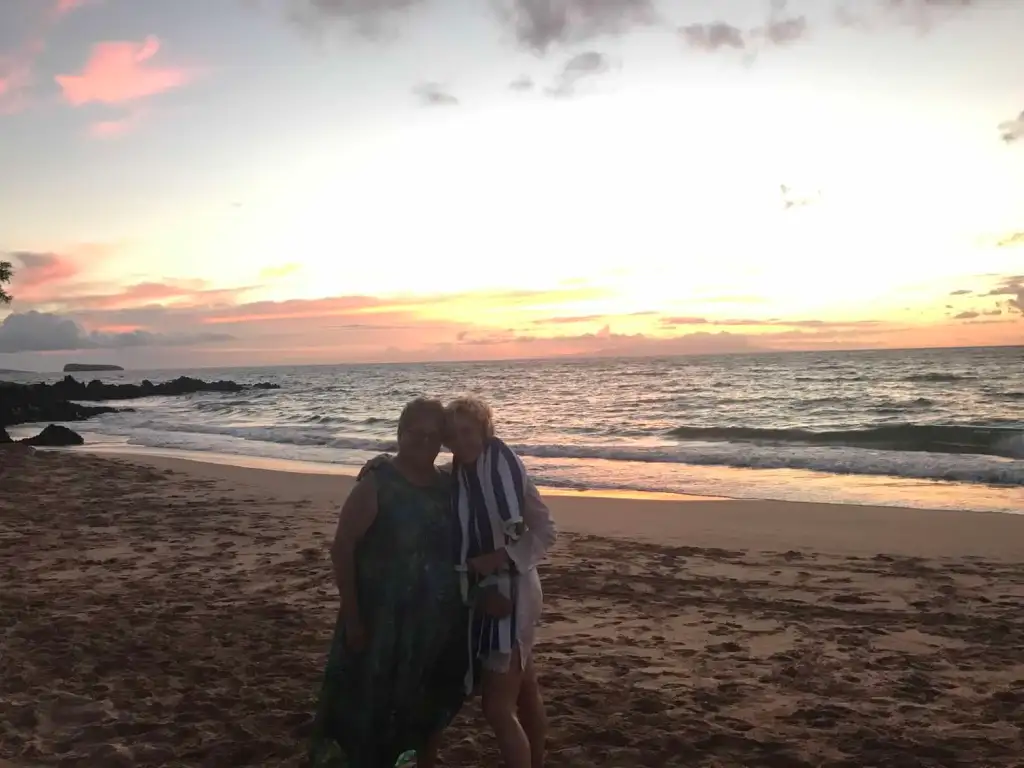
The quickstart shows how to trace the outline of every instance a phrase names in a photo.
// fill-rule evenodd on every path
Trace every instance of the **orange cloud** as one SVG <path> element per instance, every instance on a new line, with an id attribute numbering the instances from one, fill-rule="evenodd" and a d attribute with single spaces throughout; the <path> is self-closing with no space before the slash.
<path id="1" fill-rule="evenodd" d="M 164 305 L 189 309 L 231 306 L 252 287 L 221 289 L 209 289 L 204 281 L 190 281 L 175 283 L 149 281 L 126 286 L 115 293 L 79 294 L 73 292 L 57 302 L 65 311 L 100 310 L 117 310 Z"/>
<path id="2" fill-rule="evenodd" d="M 1019 343 L 1024 315 L 1024 275 L 987 276 L 971 294 L 973 306 L 956 306 L 941 320 L 925 313 L 903 318 L 789 319 L 772 316 L 673 315 L 652 311 L 597 314 L 592 309 L 609 304 L 606 290 L 585 286 L 547 290 L 507 290 L 391 297 L 356 295 L 274 301 L 248 301 L 250 291 L 272 287 L 273 281 L 250 287 L 216 288 L 202 280 L 140 282 L 125 286 L 82 282 L 73 265 L 90 263 L 76 250 L 74 262 L 43 254 L 23 273 L 50 301 L 27 307 L 19 301 L 18 312 L 34 309 L 72 319 L 90 332 L 141 333 L 145 338 L 199 340 L 179 346 L 174 359 L 182 364 L 250 364 L 296 362 L 459 360 L 571 356 L 620 356 L 707 354 L 766 351 L 965 346 Z M 204 353 L 201 344 L 230 337 L 230 343 Z M 13 285 L 16 298 L 23 299 L 18 284 Z"/>
<path id="3" fill-rule="evenodd" d="M 243 323 L 337 317 L 348 315 L 367 315 L 411 311 L 419 311 L 433 316 L 440 309 L 448 310 L 443 314 L 450 318 L 461 310 L 478 316 L 491 312 L 530 309 L 597 297 L 604 294 L 605 289 L 582 287 L 551 290 L 509 290 L 426 296 L 422 295 L 385 298 L 369 296 L 346 296 L 307 300 L 265 301 L 233 308 L 224 313 L 207 317 L 203 322 L 210 324 Z"/>
<path id="4" fill-rule="evenodd" d="M 726 327 L 783 328 L 795 328 L 816 329 L 820 328 L 835 329 L 867 329 L 873 326 L 883 325 L 882 321 L 874 320 L 829 321 L 815 319 L 787 320 L 776 318 L 716 318 L 694 317 L 676 317 L 670 316 L 660 318 L 661 325 L 667 327 L 681 327 L 699 325 L 710 325 Z"/>
<path id="5" fill-rule="evenodd" d="M 133 101 L 179 87 L 190 81 L 192 74 L 187 70 L 179 68 L 158 68 L 149 66 L 149 61 L 160 51 L 160 42 L 155 36 L 151 36 L 141 43 L 127 42 L 104 42 L 94 46 L 92 53 L 80 75 L 58 75 L 55 79 L 62 89 L 64 97 L 71 105 L 78 106 L 89 103 L 120 104 Z"/>
<path id="6" fill-rule="evenodd" d="M 654 311 L 639 311 L 620 315 L 597 314 L 570 316 L 559 316 L 547 318 L 536 319 L 532 321 L 532 324 L 540 326 L 547 325 L 567 325 L 588 323 L 613 319 L 630 318 L 657 315 L 658 313 Z"/>
<path id="7" fill-rule="evenodd" d="M 250 364 L 296 362 L 460 360 L 572 356 L 622 356 L 712 354 L 782 350 L 892 348 L 951 346 L 1019 343 L 1022 320 L 1019 315 L 953 320 L 938 323 L 867 320 L 832 321 L 813 318 L 789 321 L 740 318 L 735 328 L 717 328 L 712 320 L 699 331 L 664 326 L 655 314 L 639 326 L 631 315 L 606 316 L 607 322 L 590 333 L 557 333 L 573 323 L 554 323 L 546 328 L 527 315 L 513 323 L 531 331 L 487 321 L 486 316 L 451 317 L 443 313 L 453 302 L 470 304 L 486 294 L 465 294 L 394 299 L 368 296 L 343 296 L 312 300 L 242 302 L 244 291 L 204 289 L 197 281 L 185 284 L 141 283 L 109 296 L 71 297 L 59 311 L 88 329 L 112 333 L 141 331 L 155 338 L 197 339 L 174 354 L 180 363 Z M 223 327 L 230 324 L 230 344 L 218 346 L 216 353 L 201 351 L 207 339 L 227 339 L 224 333 L 210 333 L 211 326 Z M 531 302 L 543 303 L 547 292 L 537 291 Z M 524 302 L 526 291 L 509 292 Z"/>

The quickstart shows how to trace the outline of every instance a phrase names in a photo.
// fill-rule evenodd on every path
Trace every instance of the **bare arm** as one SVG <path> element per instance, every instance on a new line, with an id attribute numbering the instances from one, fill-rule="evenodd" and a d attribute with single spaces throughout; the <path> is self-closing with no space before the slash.
<path id="1" fill-rule="evenodd" d="M 358 543 L 370 528 L 377 515 L 377 494 L 375 481 L 372 474 L 368 474 L 356 484 L 343 505 L 339 517 L 331 552 L 335 581 L 340 593 L 342 602 L 342 612 L 347 622 L 358 622 L 361 616 L 356 583 L 355 550 Z"/>
<path id="2" fill-rule="evenodd" d="M 518 541 L 510 543 L 506 548 L 509 557 L 520 570 L 528 570 L 542 561 L 557 539 L 557 530 L 549 509 L 543 500 L 537 488 L 530 478 L 526 478 L 523 508 L 522 513 L 526 529 Z"/>

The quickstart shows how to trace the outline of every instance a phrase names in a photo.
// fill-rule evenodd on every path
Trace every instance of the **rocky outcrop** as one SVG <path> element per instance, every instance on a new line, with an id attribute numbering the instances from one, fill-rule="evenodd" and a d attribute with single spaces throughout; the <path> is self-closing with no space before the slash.
<path id="1" fill-rule="evenodd" d="M 124 371 L 123 367 L 117 365 L 99 364 L 86 364 L 68 363 L 63 367 L 63 372 L 67 373 L 76 372 L 97 372 L 120 371 Z"/>
<path id="2" fill-rule="evenodd" d="M 84 445 L 84 440 L 79 434 L 64 426 L 50 424 L 42 430 L 39 435 L 19 441 L 29 446 L 42 447 L 62 447 Z"/>
<path id="3" fill-rule="evenodd" d="M 5 383 L 0 383 L 0 428 L 25 423 L 44 422 L 61 422 L 80 421 L 97 415 L 114 412 L 118 409 L 106 406 L 89 406 L 69 401 L 49 385 L 40 383 L 28 385 Z"/>
<path id="4" fill-rule="evenodd" d="M 155 384 L 146 380 L 138 384 L 112 384 L 94 380 L 87 384 L 68 376 L 54 384 L 37 383 L 26 385 L 0 381 L 0 427 L 39 422 L 73 422 L 120 410 L 110 406 L 83 406 L 82 402 L 119 401 L 158 395 L 173 396 L 204 392 L 237 392 L 247 389 L 277 389 L 280 385 L 264 383 L 249 386 L 230 381 L 209 382 L 188 377 L 180 377 L 171 381 Z"/>
<path id="5" fill-rule="evenodd" d="M 8 444 L 13 442 L 9 435 L 3 427 L 0 427 L 0 444 Z"/>
<path id="6" fill-rule="evenodd" d="M 155 384 L 147 379 L 138 384 L 122 384 L 108 383 L 98 380 L 93 380 L 86 384 L 68 376 L 49 387 L 63 399 L 79 401 L 104 401 L 125 400 L 153 396 L 177 396 L 202 392 L 218 392 L 235 393 L 248 389 L 278 389 L 279 385 L 267 383 L 260 383 L 252 386 L 224 380 L 211 382 L 184 376 L 166 382 Z"/>

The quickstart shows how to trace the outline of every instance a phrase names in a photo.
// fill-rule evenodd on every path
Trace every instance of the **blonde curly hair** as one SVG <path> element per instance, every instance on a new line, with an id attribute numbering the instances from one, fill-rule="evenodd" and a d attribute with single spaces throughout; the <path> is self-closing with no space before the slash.
<path id="1" fill-rule="evenodd" d="M 484 439 L 488 440 L 494 437 L 495 433 L 492 409 L 485 401 L 474 395 L 463 395 L 449 402 L 445 408 L 445 412 L 450 426 L 456 416 L 460 415 L 470 418 L 480 426 Z"/>

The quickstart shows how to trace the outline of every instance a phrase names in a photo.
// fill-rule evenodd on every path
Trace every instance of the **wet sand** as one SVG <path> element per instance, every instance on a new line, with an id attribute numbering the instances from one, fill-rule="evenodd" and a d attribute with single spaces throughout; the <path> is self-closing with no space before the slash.
<path id="1" fill-rule="evenodd" d="M 722 500 L 601 498 L 576 494 L 549 497 L 562 537 L 542 574 L 548 602 L 538 654 L 551 717 L 550 766 L 829 766 L 1020 766 L 1024 739 L 1024 516 Z M 348 478 L 276 472 L 154 458 L 116 459 L 0 448 L 0 766 L 275 766 L 300 766 L 337 603 L 326 554 L 337 508 L 351 482 Z M 450 730 L 443 758 L 446 766 L 498 766 L 496 751 L 474 701 Z"/>

